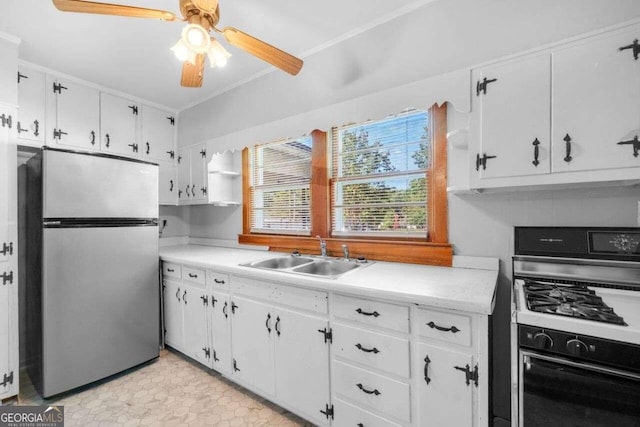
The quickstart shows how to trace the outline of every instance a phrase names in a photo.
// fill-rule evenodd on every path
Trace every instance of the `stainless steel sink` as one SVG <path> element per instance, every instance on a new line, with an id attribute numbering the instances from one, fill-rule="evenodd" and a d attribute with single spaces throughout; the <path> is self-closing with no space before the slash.
<path id="1" fill-rule="evenodd" d="M 292 255 L 290 256 L 279 256 L 243 264 L 239 265 L 254 268 L 272 270 L 289 273 L 335 279 L 348 272 L 371 264 L 372 262 L 366 262 L 357 261 L 353 259 L 347 260 L 340 258 L 334 258 L 310 256 L 305 257 Z"/>
<path id="2" fill-rule="evenodd" d="M 313 261 L 313 259 L 304 257 L 286 256 L 277 257 L 249 263 L 243 265 L 257 268 L 276 269 L 285 269 L 294 267 L 309 263 Z"/>
<path id="3" fill-rule="evenodd" d="M 294 268 L 292 271 L 298 273 L 322 276 L 338 276 L 361 266 L 358 263 L 341 260 L 316 260 L 314 262 Z"/>

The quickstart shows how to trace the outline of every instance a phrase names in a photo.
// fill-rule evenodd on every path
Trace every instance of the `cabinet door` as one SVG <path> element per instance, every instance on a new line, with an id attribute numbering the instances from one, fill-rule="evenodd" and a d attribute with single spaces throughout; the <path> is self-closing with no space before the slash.
<path id="1" fill-rule="evenodd" d="M 425 427 L 432 426 L 436 427 L 449 425 L 454 426 L 473 426 L 473 391 L 475 387 L 473 381 L 467 386 L 465 373 L 457 368 L 473 367 L 472 355 L 430 346 L 425 344 L 419 344 L 419 355 L 423 370 L 419 386 L 420 412 L 420 425 Z M 428 384 L 424 376 L 429 378 Z"/>
<path id="2" fill-rule="evenodd" d="M 554 127 L 553 134 L 553 171 L 576 171 L 640 166 L 640 157 L 635 156 L 633 143 L 618 145 L 619 142 L 640 138 L 640 60 L 634 60 L 633 49 L 618 50 L 631 44 L 640 37 L 640 28 L 636 28 L 588 40 L 553 53 L 553 98 L 552 102 Z"/>
<path id="3" fill-rule="evenodd" d="M 172 163 L 159 163 L 159 204 L 164 205 L 176 205 L 178 202 L 177 192 L 178 194 L 177 172 L 177 168 Z"/>
<path id="4" fill-rule="evenodd" d="M 191 185 L 191 171 L 190 150 L 188 149 L 182 149 L 178 151 L 177 161 L 178 165 L 178 202 L 186 202 L 192 200 Z"/>
<path id="5" fill-rule="evenodd" d="M 142 149 L 136 139 L 136 124 L 140 106 L 138 104 L 130 100 L 105 93 L 100 93 L 100 127 L 101 131 L 102 151 L 114 154 L 123 155 L 131 157 L 139 157 Z"/>
<path id="6" fill-rule="evenodd" d="M 175 152 L 174 142 L 175 126 L 175 118 L 173 114 L 169 112 L 145 105 L 142 112 L 142 145 L 141 150 L 145 157 L 157 161 L 173 161 L 171 154 Z"/>
<path id="7" fill-rule="evenodd" d="M 54 83 L 59 86 L 59 91 L 54 91 L 54 104 L 55 116 L 54 127 L 51 134 L 46 136 L 47 141 L 52 141 L 56 145 L 61 145 L 94 150 L 99 148 L 99 92 L 95 89 L 61 79 L 56 79 Z M 54 90 L 53 83 L 48 90 Z"/>
<path id="8" fill-rule="evenodd" d="M 2 385 L 3 375 L 10 375 L 11 368 L 9 360 L 11 344 L 9 340 L 10 336 L 9 331 L 9 315 L 10 311 L 9 302 L 9 286 L 2 286 L 0 281 L 0 398 L 8 394 L 12 385 L 10 384 Z M 0 262 L 0 275 L 5 269 L 7 263 Z M 14 372 L 14 378 L 15 380 L 18 372 Z"/>
<path id="9" fill-rule="evenodd" d="M 184 349 L 183 322 L 182 294 L 184 289 L 180 282 L 164 281 L 164 318 L 165 340 L 166 344 L 181 351 Z"/>
<path id="10" fill-rule="evenodd" d="M 275 322 L 273 310 L 270 305 L 236 296 L 233 296 L 231 304 L 232 310 L 231 318 L 232 336 L 232 374 L 240 380 L 257 388 L 267 395 L 273 395 L 275 390 L 274 359 L 274 351 L 272 337 L 275 333 Z"/>
<path id="11" fill-rule="evenodd" d="M 192 200 L 206 200 L 207 196 L 207 184 L 206 177 L 207 173 L 206 164 L 206 147 L 202 146 L 196 146 L 190 148 L 191 156 L 191 180 L 192 188 L 191 186 Z"/>
<path id="12" fill-rule="evenodd" d="M 545 54 L 521 60 L 514 61 L 474 71 L 473 88 L 474 92 L 472 96 L 474 104 L 472 120 L 476 141 L 471 151 L 473 167 L 478 170 L 471 173 L 482 178 L 489 178 L 544 174 L 550 172 L 550 82 L 550 54 Z M 481 159 L 485 156 L 494 156 L 478 163 L 478 155 Z M 482 89 L 483 83 L 487 88 Z"/>
<path id="13" fill-rule="evenodd" d="M 229 316 L 231 312 L 229 294 L 221 292 L 214 292 L 211 296 L 211 336 L 210 340 L 211 344 L 211 357 L 213 369 L 228 375 L 231 371 L 231 346 L 229 324 Z"/>
<path id="14" fill-rule="evenodd" d="M 328 424 L 327 419 L 319 411 L 329 403 L 330 396 L 329 383 L 329 344 L 325 342 L 324 333 L 319 332 L 329 328 L 326 320 L 280 308 L 278 307 L 274 324 L 275 340 L 276 386 L 276 397 L 304 414 L 316 424 Z"/>
<path id="15" fill-rule="evenodd" d="M 22 66 L 20 66 L 18 80 L 18 103 L 19 107 L 17 130 L 19 138 L 36 141 L 41 143 L 44 142 L 45 124 L 45 92 L 46 78 L 44 73 Z"/>
<path id="16" fill-rule="evenodd" d="M 188 356 L 208 366 L 210 363 L 210 348 L 208 344 L 207 314 L 208 296 L 204 289 L 183 283 L 182 299 L 184 314 L 183 316 L 184 320 L 183 332 L 184 336 L 184 353 Z"/>

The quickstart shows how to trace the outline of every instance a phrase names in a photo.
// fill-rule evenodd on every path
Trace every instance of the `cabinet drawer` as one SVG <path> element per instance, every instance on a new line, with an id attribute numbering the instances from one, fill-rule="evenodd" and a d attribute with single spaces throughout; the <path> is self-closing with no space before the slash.
<path id="1" fill-rule="evenodd" d="M 178 264 L 171 263 L 167 262 L 163 262 L 163 268 L 162 272 L 164 277 L 168 277 L 180 279 L 181 277 L 181 266 Z"/>
<path id="2" fill-rule="evenodd" d="M 232 289 L 235 293 L 245 295 L 254 298 L 270 301 L 272 301 L 274 297 L 274 285 L 270 283 L 247 278 L 234 276 Z"/>
<path id="3" fill-rule="evenodd" d="M 374 410 L 390 415 L 406 422 L 410 422 L 410 388 L 408 384 L 399 381 L 339 362 L 334 361 L 334 372 L 335 392 Z"/>
<path id="4" fill-rule="evenodd" d="M 201 269 L 185 266 L 182 267 L 183 276 L 183 280 L 203 285 L 205 284 L 205 271 Z"/>
<path id="5" fill-rule="evenodd" d="M 230 279 L 228 274 L 224 273 L 217 272 L 212 270 L 207 270 L 207 283 L 217 289 L 226 290 L 230 290 Z"/>
<path id="6" fill-rule="evenodd" d="M 339 399 L 335 399 L 334 403 L 335 413 L 335 425 L 344 426 L 386 427 L 400 427 L 400 425 L 391 422 L 369 412 L 361 408 L 354 406 Z"/>
<path id="7" fill-rule="evenodd" d="M 335 295 L 333 300 L 332 311 L 335 317 L 361 322 L 368 325 L 404 332 L 409 332 L 409 311 L 408 307 L 387 303 L 350 297 L 339 295 Z"/>
<path id="8" fill-rule="evenodd" d="M 328 313 L 328 295 L 326 292 L 322 292 L 282 285 L 275 285 L 275 302 L 279 304 L 290 306 L 298 309 L 311 311 L 324 314 Z"/>
<path id="9" fill-rule="evenodd" d="M 387 372 L 408 378 L 410 374 L 409 365 L 409 343 L 407 339 L 403 339 L 340 324 L 334 322 L 333 329 L 333 350 L 335 355 Z"/>
<path id="10" fill-rule="evenodd" d="M 419 332 L 421 336 L 440 340 L 461 345 L 467 346 L 471 345 L 472 318 L 468 316 L 460 314 L 421 309 L 422 310 L 418 310 Z"/>

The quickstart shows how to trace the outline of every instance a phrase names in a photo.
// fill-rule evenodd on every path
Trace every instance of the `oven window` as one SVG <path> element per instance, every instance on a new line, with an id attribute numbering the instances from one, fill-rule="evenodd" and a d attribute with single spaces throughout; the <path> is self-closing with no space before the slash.
<path id="1" fill-rule="evenodd" d="M 631 378 L 613 373 L 605 373 L 594 370 L 587 366 L 572 366 L 562 359 L 544 357 L 544 360 L 532 355 L 524 355 L 522 366 L 523 395 L 521 402 L 521 413 L 524 427 L 550 426 L 601 427 L 607 426 L 626 427 L 640 427 L 640 378 Z"/>

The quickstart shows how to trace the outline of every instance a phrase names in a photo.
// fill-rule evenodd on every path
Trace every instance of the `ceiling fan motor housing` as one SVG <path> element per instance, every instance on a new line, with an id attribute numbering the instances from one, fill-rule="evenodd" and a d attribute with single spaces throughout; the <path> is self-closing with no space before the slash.
<path id="1" fill-rule="evenodd" d="M 180 9 L 183 16 L 189 23 L 196 23 L 204 27 L 208 31 L 218 23 L 219 19 L 219 8 L 217 0 L 180 0 Z"/>

